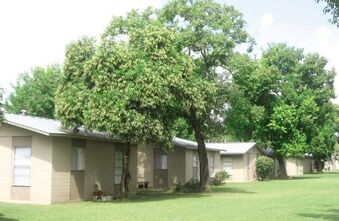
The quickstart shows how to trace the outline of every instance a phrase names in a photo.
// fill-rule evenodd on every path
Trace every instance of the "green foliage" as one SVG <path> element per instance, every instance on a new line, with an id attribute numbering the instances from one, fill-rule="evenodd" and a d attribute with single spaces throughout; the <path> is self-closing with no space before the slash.
<path id="1" fill-rule="evenodd" d="M 216 99 L 224 90 L 224 71 L 221 75 L 216 69 L 221 66 L 225 69 L 233 54 L 234 49 L 237 45 L 251 41 L 244 27 L 245 23 L 240 13 L 232 7 L 220 4 L 210 0 L 199 0 L 195 1 L 181 0 L 172 0 L 165 7 L 157 11 L 149 9 L 142 12 L 132 11 L 125 17 L 114 17 L 104 33 L 99 45 L 95 45 L 91 39 L 83 39 L 70 45 L 67 49 L 64 70 L 64 79 L 58 91 L 57 104 L 58 115 L 65 126 L 72 127 L 84 126 L 89 129 L 96 130 L 102 130 L 118 135 L 125 140 L 132 142 L 161 142 L 167 147 L 171 144 L 174 128 L 178 133 L 188 137 L 192 128 L 199 139 L 199 149 L 204 145 L 204 139 L 213 137 L 220 132 L 221 117 L 225 108 L 223 99 Z M 202 152 L 204 156 L 200 162 L 204 164 L 202 172 L 203 176 L 202 181 L 209 177 L 206 152 Z M 183 118 L 181 122 L 175 121 L 179 118 Z"/>
<path id="2" fill-rule="evenodd" d="M 172 187 L 170 188 L 170 192 L 175 193 L 196 193 L 200 192 L 200 183 L 198 179 L 193 179 L 193 178 L 191 179 L 185 183 L 180 183 L 180 182 L 176 184 Z"/>
<path id="3" fill-rule="evenodd" d="M 260 180 L 265 180 L 272 176 L 274 171 L 275 165 L 274 160 L 268 157 L 264 156 L 259 156 L 256 161 L 256 172 L 259 179 Z"/>
<path id="4" fill-rule="evenodd" d="M 83 125 L 83 111 L 86 106 L 88 102 L 88 96 L 90 85 L 92 84 L 92 80 L 90 79 L 88 73 L 85 72 L 85 67 L 95 53 L 95 40 L 92 38 L 83 37 L 85 38 L 73 42 L 69 44 L 66 48 L 66 56 L 65 61 L 63 67 L 63 73 L 61 81 L 57 91 L 57 95 L 55 100 L 56 106 L 57 115 L 65 127 L 77 127 Z"/>
<path id="5" fill-rule="evenodd" d="M 320 2 L 325 2 L 326 5 L 323 11 L 325 14 L 329 14 L 333 17 L 330 20 L 331 23 L 336 24 L 339 28 L 339 1 L 337 0 L 315 0 L 319 3 Z"/>
<path id="6" fill-rule="evenodd" d="M 272 44 L 263 54 L 262 59 L 254 60 L 245 55 L 236 55 L 231 62 L 232 82 L 229 88 L 230 93 L 228 99 L 229 108 L 226 115 L 226 128 L 233 134 L 244 140 L 254 139 L 260 145 L 265 147 L 269 146 L 275 150 L 276 157 L 301 157 L 306 153 L 311 153 L 315 158 L 326 159 L 333 151 L 334 146 L 333 141 L 335 122 L 335 110 L 330 100 L 334 97 L 334 81 L 335 71 L 326 69 L 327 60 L 317 54 L 305 54 L 302 50 L 282 44 Z"/>
<path id="7" fill-rule="evenodd" d="M 252 40 L 244 28 L 245 22 L 242 16 L 235 8 L 225 5 L 223 5 L 211 0 L 198 0 L 194 1 L 184 0 L 172 0 L 160 11 L 159 20 L 178 33 L 177 43 L 184 52 L 190 56 L 194 63 L 194 72 L 197 77 L 188 86 L 189 88 L 200 85 L 196 91 L 191 91 L 201 98 L 200 99 L 194 98 L 189 104 L 184 107 L 186 114 L 191 122 L 194 117 L 201 124 L 204 136 L 213 139 L 221 133 L 222 127 L 220 127 L 220 116 L 223 116 L 225 100 L 224 99 L 226 72 L 227 67 L 233 55 L 233 52 L 236 46 L 245 43 L 252 43 Z M 223 69 L 222 73 L 216 69 Z M 183 97 L 179 98 L 187 100 Z M 193 117 L 189 115 L 197 115 Z"/>
<path id="8" fill-rule="evenodd" d="M 31 72 L 27 72 L 20 75 L 14 88 L 14 92 L 9 96 L 5 104 L 5 109 L 9 112 L 20 114 L 22 110 L 26 110 L 29 115 L 50 118 L 55 118 L 55 97 L 57 86 L 60 82 L 61 74 L 60 66 L 56 65 L 52 65 L 47 67 L 46 69 L 39 67 L 32 69 Z"/>
<path id="9" fill-rule="evenodd" d="M 190 140 L 194 140 L 194 133 L 192 127 L 189 123 L 185 118 L 178 118 L 175 122 L 173 126 L 173 130 L 175 134 L 176 137 L 178 137 Z"/>
<path id="10" fill-rule="evenodd" d="M 216 173 L 212 179 L 211 181 L 212 185 L 216 186 L 219 185 L 223 184 L 223 182 L 230 176 L 224 171 L 223 170 L 216 172 Z"/>

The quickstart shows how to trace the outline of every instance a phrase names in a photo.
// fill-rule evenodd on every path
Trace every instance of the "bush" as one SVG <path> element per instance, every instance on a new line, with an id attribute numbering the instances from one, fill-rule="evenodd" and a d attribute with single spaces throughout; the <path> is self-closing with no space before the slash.
<path id="1" fill-rule="evenodd" d="M 274 160 L 268 157 L 264 156 L 260 156 L 257 158 L 256 165 L 256 169 L 257 175 L 259 180 L 264 180 L 268 178 L 273 174 L 275 165 Z"/>
<path id="2" fill-rule="evenodd" d="M 198 179 L 190 179 L 188 182 L 184 183 L 178 183 L 170 189 L 170 192 L 185 193 L 196 193 L 200 192 L 200 183 Z"/>
<path id="3" fill-rule="evenodd" d="M 221 185 L 229 176 L 226 171 L 220 170 L 222 171 L 218 171 L 215 175 L 215 176 L 211 178 L 211 181 L 212 185 Z"/>

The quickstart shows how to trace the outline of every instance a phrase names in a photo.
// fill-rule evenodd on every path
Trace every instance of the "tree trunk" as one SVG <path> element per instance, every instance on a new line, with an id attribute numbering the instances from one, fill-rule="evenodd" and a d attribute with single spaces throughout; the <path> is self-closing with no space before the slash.
<path id="1" fill-rule="evenodd" d="M 322 160 L 316 159 L 315 158 L 314 166 L 317 173 L 322 173 L 324 168 L 324 162 Z"/>
<path id="2" fill-rule="evenodd" d="M 129 163 L 130 155 L 131 151 L 130 144 L 128 141 L 126 148 L 124 152 L 123 170 L 122 178 L 121 176 L 120 192 L 122 197 L 124 198 L 128 198 L 129 190 L 128 186 L 131 179 L 131 177 L 129 169 Z"/>
<path id="3" fill-rule="evenodd" d="M 277 156 L 278 163 L 279 167 L 279 171 L 278 176 L 279 178 L 286 179 L 288 178 L 286 168 L 284 157 L 280 156 Z"/>
<path id="4" fill-rule="evenodd" d="M 190 120 L 195 133 L 195 137 L 198 144 L 197 150 L 198 149 L 199 160 L 200 174 L 199 173 L 200 181 L 200 190 L 203 192 L 209 190 L 210 180 L 209 168 L 207 155 L 205 142 L 202 134 L 201 125 L 199 121 L 197 120 L 195 116 L 192 116 Z"/>

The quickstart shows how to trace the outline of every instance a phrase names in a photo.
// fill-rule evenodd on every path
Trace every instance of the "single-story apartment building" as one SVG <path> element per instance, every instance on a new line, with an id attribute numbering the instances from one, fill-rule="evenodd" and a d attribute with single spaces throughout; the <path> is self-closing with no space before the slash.
<path id="1" fill-rule="evenodd" d="M 5 121 L 0 128 L 0 201 L 10 201 L 31 202 L 39 204 L 48 204 L 62 202 L 91 199 L 96 185 L 106 193 L 117 193 L 119 190 L 119 184 L 121 179 L 122 169 L 124 143 L 103 133 L 89 132 L 81 129 L 77 134 L 63 129 L 59 121 L 49 119 L 10 114 L 5 114 Z M 135 145 L 132 149 L 130 171 L 136 175 L 136 155 L 137 149 Z M 132 176 L 130 184 L 130 190 L 136 192 L 136 176 Z"/>
<path id="2" fill-rule="evenodd" d="M 191 141 L 175 137 L 173 140 L 174 147 L 173 151 L 167 153 L 161 149 L 161 146 L 154 144 L 150 144 L 138 145 L 137 152 L 137 179 L 138 185 L 142 185 L 146 183 L 147 187 L 160 188 L 165 188 L 170 187 L 177 183 L 184 183 L 192 179 L 199 179 L 199 160 L 196 142 Z M 207 147 L 207 154 L 208 158 L 210 175 L 213 176 L 220 168 L 220 150 Z"/>
<path id="3" fill-rule="evenodd" d="M 121 140 L 106 133 L 88 131 L 81 129 L 75 132 L 63 128 L 60 121 L 50 119 L 12 114 L 5 114 L 5 120 L 0 129 L 0 201 L 7 202 L 23 202 L 41 204 L 47 204 L 92 199 L 94 191 L 98 188 L 106 194 L 118 195 L 120 190 L 120 183 L 123 167 L 123 154 L 126 144 Z M 167 153 L 163 151 L 159 144 L 134 144 L 131 149 L 130 166 L 131 180 L 128 187 L 133 194 L 139 188 L 167 188 L 179 182 L 183 183 L 193 178 L 199 178 L 199 160 L 196 142 L 178 138 L 173 138 L 174 150 Z M 230 181 L 250 181 L 255 179 L 255 158 L 261 153 L 254 143 L 233 143 L 227 144 L 208 143 L 206 146 L 211 177 L 219 170 L 230 172 Z"/>
<path id="4" fill-rule="evenodd" d="M 230 176 L 228 181 L 236 182 L 253 181 L 257 179 L 256 170 L 256 160 L 258 156 L 264 155 L 264 152 L 257 146 L 255 142 L 227 142 L 223 143 L 209 143 L 206 145 L 210 148 L 220 149 L 221 165 L 220 169 L 226 171 Z"/>

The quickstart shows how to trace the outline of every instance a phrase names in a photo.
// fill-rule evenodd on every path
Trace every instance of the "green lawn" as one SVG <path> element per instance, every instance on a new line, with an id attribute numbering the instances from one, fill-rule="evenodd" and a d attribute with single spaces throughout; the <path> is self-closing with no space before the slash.
<path id="1" fill-rule="evenodd" d="M 213 220 L 227 220 L 231 221 L 242 220 L 284 220 L 288 221 L 297 220 L 339 220 L 339 171 L 320 175 L 307 175 L 287 180 L 276 180 L 267 182 L 263 182 L 228 184 L 224 186 L 213 188 L 213 193 L 207 194 L 182 194 L 150 193 L 138 196 L 138 198 L 126 202 L 100 203 L 88 202 L 63 204 L 48 206 L 43 206 L 8 204 L 0 203 L 0 221 L 72 221 L 79 220 L 83 221 L 134 220 L 160 221 L 163 220 L 201 220 L 206 221 Z"/>

